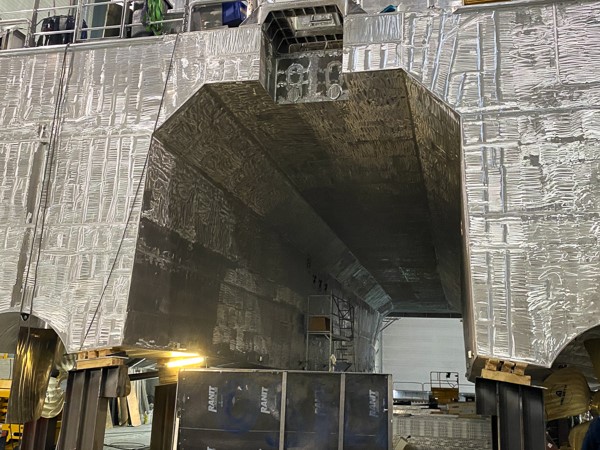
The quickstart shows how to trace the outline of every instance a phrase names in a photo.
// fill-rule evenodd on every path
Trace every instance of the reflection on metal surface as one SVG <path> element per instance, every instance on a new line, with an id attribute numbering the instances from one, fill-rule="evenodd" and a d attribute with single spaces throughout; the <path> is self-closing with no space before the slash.
<path id="1" fill-rule="evenodd" d="M 304 355 L 302 313 L 307 295 L 317 289 L 324 270 L 324 257 L 329 270 L 355 263 L 341 242 L 334 243 L 335 237 L 276 171 L 269 169 L 268 160 L 251 144 L 238 127 L 209 103 L 216 100 L 211 88 L 205 89 L 191 101 L 186 109 L 172 118 L 156 136 L 168 142 L 168 147 L 155 142 L 150 157 L 142 222 L 129 302 L 130 316 L 125 338 L 126 343 L 169 348 L 174 341 L 189 349 L 198 349 L 224 358 L 279 367 L 302 367 Z M 361 340 L 363 358 L 360 367 L 368 368 L 371 353 L 370 340 L 375 331 L 378 315 L 364 307 L 361 317 L 364 334 Z M 361 289 L 367 275 L 361 268 L 350 265 L 349 282 Z M 211 116 L 217 111 L 221 128 L 210 128 Z M 312 254 L 311 268 L 307 267 L 307 255 L 295 248 L 303 248 Z M 342 287 L 330 278 L 328 289 L 338 289 Z M 205 124 L 205 133 L 197 134 L 192 129 Z M 331 259 L 344 250 L 341 259 Z M 263 89 L 264 97 L 274 104 Z M 330 246 L 329 254 L 321 246 Z"/>
<path id="2" fill-rule="evenodd" d="M 8 406 L 7 423 L 23 424 L 27 422 L 35 421 L 41 417 L 46 393 L 56 351 L 56 347 L 59 341 L 56 333 L 51 329 L 30 328 L 25 326 L 20 329 L 17 349 L 12 377 L 11 393 Z"/>
<path id="3" fill-rule="evenodd" d="M 66 382 L 67 375 L 66 372 L 63 376 L 55 377 L 50 377 L 44 401 L 41 417 L 46 418 L 53 418 L 57 416 L 62 412 L 65 398 L 65 392 L 62 385 Z"/>
<path id="4" fill-rule="evenodd" d="M 447 301 L 453 311 L 462 312 L 462 300 L 468 297 L 461 292 L 461 256 L 462 252 L 461 225 L 461 187 L 462 183 L 461 170 L 461 126 L 459 116 L 451 109 L 411 77 L 406 75 L 406 83 L 415 137 L 431 220 L 431 231 L 440 281 Z"/>
<path id="5" fill-rule="evenodd" d="M 272 226 L 281 223 L 280 232 L 313 255 L 327 255 L 327 240 L 315 247 L 319 222 L 304 212 L 306 206 L 297 205 L 287 210 L 278 205 L 290 204 L 287 184 L 279 179 L 278 171 L 283 172 L 301 196 L 348 248 L 370 275 L 361 282 L 365 288 L 358 287 L 351 272 L 336 270 L 340 263 L 334 260 L 324 268 L 376 309 L 386 309 L 391 298 L 396 311 L 442 312 L 450 310 L 442 289 L 432 238 L 426 187 L 420 166 L 419 150 L 415 144 L 413 126 L 404 74 L 399 71 L 376 74 L 354 74 L 346 78 L 349 94 L 347 101 L 301 103 L 294 105 L 275 105 L 269 97 L 249 85 L 220 85 L 213 88 L 218 99 L 213 101 L 199 97 L 194 110 L 182 111 L 182 123 L 197 123 L 210 105 L 224 103 L 229 114 L 219 116 L 226 130 L 238 130 L 243 122 L 244 134 L 233 139 L 236 158 L 255 161 L 256 165 L 226 164 L 216 162 L 227 157 L 223 152 L 213 153 L 212 145 L 232 138 L 213 133 L 200 137 L 184 134 L 180 122 L 167 123 L 163 130 L 177 149 L 194 158 L 194 164 L 207 166 L 207 154 L 214 161 L 205 169 L 222 184 L 236 188 L 240 179 L 247 180 L 243 186 L 257 186 L 237 193 L 244 202 L 253 205 L 258 214 L 268 217 Z M 447 177 L 454 177 L 446 186 L 444 195 L 459 198 L 457 148 L 443 147 L 458 144 L 449 120 L 446 140 L 436 144 L 455 157 L 443 169 L 426 176 L 442 181 Z M 458 237 L 460 203 L 447 205 L 440 203 L 436 209 L 440 221 L 432 225 Z M 460 249 L 455 246 L 453 255 L 446 252 L 452 271 L 460 265 Z M 423 137 L 423 156 L 439 151 Z M 253 174 L 264 170 L 274 174 L 266 180 Z M 261 195 L 272 190 L 276 195 Z M 269 159 L 265 160 L 261 152 L 267 153 Z"/>
<path id="6" fill-rule="evenodd" d="M 23 321 L 21 315 L 16 312 L 12 313 L 6 313 L 0 314 L 0 348 L 4 353 L 16 354 L 19 335 L 21 328 L 28 325 L 34 328 L 48 328 L 48 325 L 43 321 L 34 316 L 30 316 L 27 322 Z"/>
<path id="7" fill-rule="evenodd" d="M 47 390 L 41 415 L 44 418 L 53 418 L 59 415 L 62 411 L 64 404 L 66 383 L 69 371 L 74 369 L 75 365 L 75 355 L 69 355 L 65 353 L 65 348 L 62 342 L 59 341 L 56 348 L 53 366 L 52 375 L 49 380 Z"/>

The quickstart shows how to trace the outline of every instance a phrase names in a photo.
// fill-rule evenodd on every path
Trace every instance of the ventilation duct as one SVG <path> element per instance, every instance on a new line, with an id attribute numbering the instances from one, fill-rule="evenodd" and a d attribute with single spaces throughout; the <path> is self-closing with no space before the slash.
<path id="1" fill-rule="evenodd" d="M 342 14 L 336 5 L 324 5 L 315 7 L 293 8 L 270 12 L 262 26 L 267 38 L 271 41 L 275 54 L 296 53 L 302 51 L 341 48 L 343 44 L 343 18 Z"/>

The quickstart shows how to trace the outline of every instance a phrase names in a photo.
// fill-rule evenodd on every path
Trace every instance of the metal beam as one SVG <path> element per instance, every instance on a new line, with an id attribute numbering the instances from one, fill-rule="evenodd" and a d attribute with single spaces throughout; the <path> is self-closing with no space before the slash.
<path id="1" fill-rule="evenodd" d="M 50 419 L 42 418 L 35 421 L 26 423 L 24 426 L 23 436 L 20 447 L 21 450 L 54 450 L 55 446 L 55 439 L 57 428 L 58 416 Z"/>
<path id="2" fill-rule="evenodd" d="M 546 444 L 545 435 L 543 392 L 541 388 L 515 384 L 481 378 L 476 378 L 476 392 L 477 414 L 492 417 L 493 450 L 543 450 Z"/>
<path id="3" fill-rule="evenodd" d="M 151 435 L 151 450 L 171 450 L 173 443 L 175 420 L 175 412 L 177 389 L 177 383 L 172 384 L 158 385 L 155 389 L 155 403 Z"/>
<path id="4" fill-rule="evenodd" d="M 123 365 L 110 367 L 88 369 L 70 372 L 67 384 L 66 400 L 63 415 L 63 421 L 58 450 L 102 450 L 104 438 L 108 405 L 109 398 L 125 397 L 128 393 L 129 389 L 127 374 L 127 367 Z"/>

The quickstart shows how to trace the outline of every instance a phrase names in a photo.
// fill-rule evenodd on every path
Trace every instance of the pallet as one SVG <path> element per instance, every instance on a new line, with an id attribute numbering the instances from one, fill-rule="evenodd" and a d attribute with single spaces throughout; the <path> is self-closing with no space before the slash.
<path id="1" fill-rule="evenodd" d="M 488 359 L 486 362 L 485 367 L 482 371 L 481 375 L 483 378 L 516 384 L 527 385 L 531 385 L 531 376 L 525 375 L 525 372 L 527 365 L 526 363 L 516 363 L 509 361 L 504 361 L 497 359 Z"/>
<path id="2" fill-rule="evenodd" d="M 126 358 L 122 356 L 114 356 L 119 351 L 112 349 L 102 349 L 98 350 L 92 350 L 79 352 L 77 355 L 76 366 L 76 370 L 92 369 L 122 365 L 125 363 Z"/>
<path id="3" fill-rule="evenodd" d="M 109 356 L 117 352 L 110 348 L 106 348 L 108 349 L 90 350 L 82 351 L 77 354 L 77 361 L 82 360 L 95 359 Z"/>

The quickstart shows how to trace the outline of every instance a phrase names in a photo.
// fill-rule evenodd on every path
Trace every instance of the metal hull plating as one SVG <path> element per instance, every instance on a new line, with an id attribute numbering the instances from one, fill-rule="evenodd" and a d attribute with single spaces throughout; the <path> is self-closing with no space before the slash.
<path id="1" fill-rule="evenodd" d="M 396 14 L 347 16 L 344 25 L 343 68 L 349 88 L 340 87 L 338 102 L 303 103 L 303 93 L 283 80 L 266 50 L 259 25 L 137 41 L 94 44 L 0 55 L 0 169 L 0 312 L 32 312 L 55 328 L 71 352 L 84 347 L 135 345 L 152 348 L 191 347 L 261 363 L 268 354 L 272 365 L 293 368 L 301 352 L 302 299 L 328 280 L 337 289 L 344 288 L 362 309 L 362 368 L 369 368 L 372 338 L 381 314 L 393 308 L 401 312 L 464 311 L 468 349 L 476 355 L 515 359 L 548 366 L 575 336 L 597 325 L 600 263 L 597 240 L 600 186 L 597 161 L 599 64 L 595 46 L 600 30 L 594 19 L 600 8 L 595 2 L 537 3 L 426 10 L 406 5 Z M 410 224 L 397 208 L 414 213 L 419 239 L 408 240 Z M 284 146 L 292 140 L 311 143 L 301 152 Z M 374 183 L 358 187 L 361 173 Z M 399 196 L 413 180 L 410 198 Z M 376 145 L 384 138 L 404 145 Z M 364 103 L 354 94 L 366 86 Z M 209 146 L 210 129 L 220 146 Z M 242 144 L 246 138 L 270 145 Z M 465 271 L 459 270 L 463 250 Z M 395 123 L 386 130 L 386 118 Z"/>
<path id="2" fill-rule="evenodd" d="M 350 72 L 400 68 L 406 70 L 414 79 L 460 114 L 462 125 L 465 219 L 468 270 L 467 281 L 466 327 L 469 350 L 478 355 L 513 359 L 549 366 L 574 337 L 599 324 L 598 313 L 599 278 L 598 223 L 600 184 L 598 180 L 598 119 L 597 115 L 599 62 L 595 48 L 587 44 L 598 40 L 600 29 L 595 20 L 600 8 L 597 2 L 525 2 L 520 5 L 503 4 L 464 8 L 458 11 L 416 10 L 386 15 L 349 17 L 346 21 L 344 71 Z"/>

